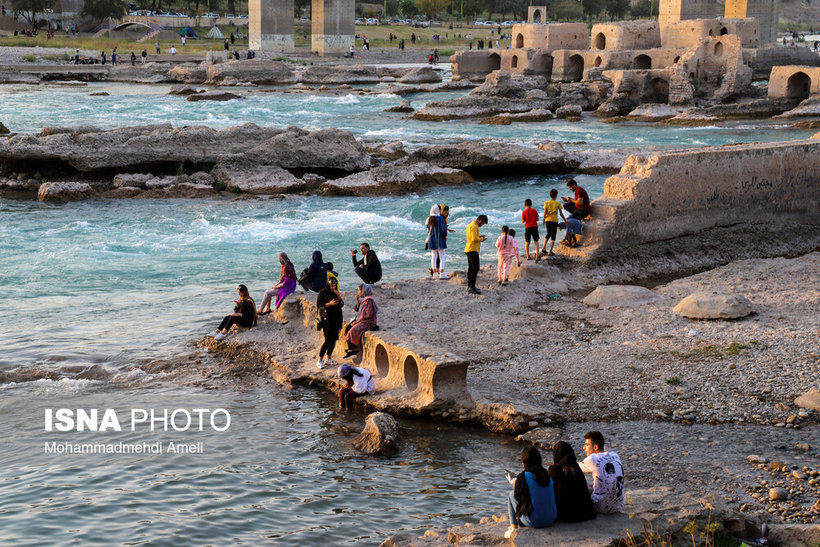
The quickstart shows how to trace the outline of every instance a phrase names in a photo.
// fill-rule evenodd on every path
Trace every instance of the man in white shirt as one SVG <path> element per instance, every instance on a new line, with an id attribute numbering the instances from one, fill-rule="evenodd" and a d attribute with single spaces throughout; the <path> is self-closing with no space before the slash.
<path id="1" fill-rule="evenodd" d="M 617 453 L 604 451 L 604 436 L 598 431 L 590 431 L 585 436 L 584 450 L 587 456 L 578 466 L 586 473 L 591 473 L 593 477 L 593 484 L 591 488 L 591 498 L 598 512 L 604 514 L 614 513 L 622 509 L 624 504 L 624 480 L 622 464 Z"/>

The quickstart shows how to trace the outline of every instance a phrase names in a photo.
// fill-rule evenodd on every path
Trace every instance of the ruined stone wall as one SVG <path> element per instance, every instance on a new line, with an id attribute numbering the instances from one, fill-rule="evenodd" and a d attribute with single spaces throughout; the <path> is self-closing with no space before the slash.
<path id="1" fill-rule="evenodd" d="M 537 24 L 517 24 L 512 26 L 511 34 L 512 38 L 511 43 L 511 48 L 540 48 L 544 46 L 546 37 L 547 25 Z"/>
<path id="2" fill-rule="evenodd" d="M 775 42 L 777 38 L 780 4 L 780 0 L 726 0 L 724 16 L 728 18 L 753 18 L 757 20 L 759 24 L 760 34 L 760 44 L 766 44 Z"/>
<path id="3" fill-rule="evenodd" d="M 692 86 L 695 97 L 713 97 L 719 99 L 743 93 L 751 83 L 752 70 L 743 63 L 742 48 L 739 37 L 729 34 L 718 37 L 703 38 L 696 47 L 690 49 L 682 56 L 677 64 L 679 77 L 688 79 Z M 670 104 L 688 104 L 691 100 L 686 101 L 677 99 L 674 93 L 670 98 Z M 676 87 L 679 82 L 672 81 L 672 86 Z"/>
<path id="4" fill-rule="evenodd" d="M 807 66 L 777 66 L 772 68 L 768 88 L 768 98 L 804 99 L 812 95 L 816 96 L 820 95 L 820 68 Z"/>
<path id="5" fill-rule="evenodd" d="M 550 79 L 552 68 L 552 56 L 542 50 L 530 49 L 510 49 L 499 51 L 501 58 L 501 69 L 514 73 L 520 73 L 528 75 L 540 75 Z"/>
<path id="6" fill-rule="evenodd" d="M 585 49 L 589 48 L 589 32 L 585 23 L 562 23 L 546 25 L 546 33 L 544 41 L 539 47 L 542 47 L 549 52 L 560 49 Z"/>
<path id="7" fill-rule="evenodd" d="M 661 46 L 660 29 L 658 22 L 653 20 L 638 20 L 609 23 L 601 23 L 593 25 L 591 33 L 591 48 L 598 50 L 627 50 L 656 48 Z"/>
<path id="8" fill-rule="evenodd" d="M 493 71 L 501 68 L 501 53 L 506 50 L 472 50 L 468 51 L 457 51 L 450 59 L 452 66 L 452 79 L 455 81 L 463 80 L 484 81 L 485 76 Z"/>
<path id="9" fill-rule="evenodd" d="M 706 19 L 713 18 L 719 14 L 717 4 L 715 0 L 660 0 L 658 22 L 660 26 L 661 39 L 663 39 L 669 25 L 677 21 L 693 19 Z"/>
<path id="10" fill-rule="evenodd" d="M 545 24 L 547 19 L 547 6 L 529 6 L 528 11 L 527 22 L 533 24 Z"/>
<path id="11" fill-rule="evenodd" d="M 775 66 L 801 65 L 808 66 L 820 66 L 820 57 L 806 47 L 791 47 L 769 46 L 756 49 L 744 50 L 744 62 L 753 68 L 753 75 L 755 79 L 767 79 Z"/>
<path id="12" fill-rule="evenodd" d="M 820 137 L 805 140 L 760 144 L 746 144 L 675 151 L 648 157 L 630 156 L 619 174 L 606 179 L 603 197 L 593 203 L 592 220 L 586 224 L 588 253 L 592 256 L 611 250 L 682 237 L 718 226 L 725 226 L 745 222 L 753 223 L 772 222 L 784 215 L 796 215 L 807 222 L 820 222 Z"/>
<path id="13" fill-rule="evenodd" d="M 758 47 L 760 42 L 759 25 L 755 19 L 712 19 L 696 19 L 673 22 L 667 25 L 663 34 L 662 42 L 663 48 L 686 48 L 696 46 L 704 38 L 729 34 L 740 36 L 743 47 L 751 48 Z"/>
<path id="14" fill-rule="evenodd" d="M 669 98 L 669 88 L 672 75 L 672 69 L 666 68 L 647 70 L 603 70 L 603 76 L 613 84 L 612 94 L 624 94 L 637 103 L 667 103 Z"/>

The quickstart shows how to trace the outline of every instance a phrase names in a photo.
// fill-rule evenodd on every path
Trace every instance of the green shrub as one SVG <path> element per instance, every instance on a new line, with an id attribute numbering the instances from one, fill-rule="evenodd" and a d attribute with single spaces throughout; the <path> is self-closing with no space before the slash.
<path id="1" fill-rule="evenodd" d="M 666 379 L 666 383 L 670 385 L 675 386 L 679 385 L 681 383 L 681 379 L 677 376 L 672 376 Z"/>
<path id="2" fill-rule="evenodd" d="M 37 58 L 38 57 L 34 54 L 24 54 L 22 57 L 23 61 L 31 63 L 36 62 Z"/>

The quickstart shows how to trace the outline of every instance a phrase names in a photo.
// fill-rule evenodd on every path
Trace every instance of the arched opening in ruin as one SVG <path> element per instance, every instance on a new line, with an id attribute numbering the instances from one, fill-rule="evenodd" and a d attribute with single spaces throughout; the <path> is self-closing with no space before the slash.
<path id="1" fill-rule="evenodd" d="M 605 49 L 606 43 L 606 37 L 603 32 L 599 32 L 595 37 L 593 41 L 593 48 L 602 50 Z"/>
<path id="2" fill-rule="evenodd" d="M 722 56 L 723 52 L 723 46 L 722 42 L 719 41 L 715 44 L 714 49 L 714 57 L 718 57 Z"/>
<path id="3" fill-rule="evenodd" d="M 374 355 L 374 359 L 377 369 L 378 375 L 383 378 L 385 378 L 389 375 L 390 367 L 388 354 L 386 348 L 382 344 L 378 344 L 375 349 Z"/>
<path id="4" fill-rule="evenodd" d="M 511 68 L 517 68 L 518 66 L 518 57 L 517 55 L 513 55 L 511 61 Z"/>
<path id="5" fill-rule="evenodd" d="M 602 63 L 602 58 L 601 56 L 597 56 L 595 59 L 594 64 L 595 67 L 600 67 Z"/>
<path id="6" fill-rule="evenodd" d="M 726 35 L 728 34 L 728 30 L 726 27 L 722 27 L 720 30 L 720 34 L 721 36 Z"/>
<path id="7" fill-rule="evenodd" d="M 673 63 L 678 63 L 680 59 L 680 56 L 676 56 L 673 61 Z"/>
<path id="8" fill-rule="evenodd" d="M 713 31 L 711 28 L 708 33 L 708 36 L 713 36 Z"/>
<path id="9" fill-rule="evenodd" d="M 565 79 L 575 82 L 579 81 L 583 78 L 584 60 L 582 56 L 577 54 L 571 56 L 568 61 L 567 69 L 565 75 Z"/>
<path id="10" fill-rule="evenodd" d="M 489 56 L 488 61 L 489 71 L 493 71 L 501 69 L 501 58 L 499 54 L 494 53 Z"/>
<path id="11" fill-rule="evenodd" d="M 635 69 L 646 70 L 652 68 L 652 59 L 647 55 L 643 54 L 636 56 L 633 60 L 633 64 L 632 68 Z"/>
<path id="12" fill-rule="evenodd" d="M 802 100 L 808 98 L 810 94 L 811 80 L 809 76 L 802 72 L 797 72 L 787 79 L 786 96 L 789 99 L 798 99 Z"/>
<path id="13" fill-rule="evenodd" d="M 646 99 L 646 102 L 657 103 L 668 103 L 669 97 L 669 82 L 662 78 L 658 77 L 650 80 L 649 93 Z"/>
<path id="14" fill-rule="evenodd" d="M 537 9 L 533 11 L 532 19 L 531 23 L 541 23 L 542 21 L 542 14 L 540 9 Z"/>
<path id="15" fill-rule="evenodd" d="M 412 355 L 408 355 L 405 359 L 403 365 L 405 384 L 408 389 L 412 390 L 416 390 L 418 387 L 419 372 L 416 360 Z"/>
<path id="16" fill-rule="evenodd" d="M 516 35 L 515 40 L 515 48 L 519 49 L 524 47 L 524 39 L 523 34 L 520 33 Z"/>

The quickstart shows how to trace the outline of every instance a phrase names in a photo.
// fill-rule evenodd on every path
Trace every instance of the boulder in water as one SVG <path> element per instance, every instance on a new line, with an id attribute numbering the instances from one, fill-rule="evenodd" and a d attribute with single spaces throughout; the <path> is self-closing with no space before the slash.
<path id="1" fill-rule="evenodd" d="M 397 453 L 401 449 L 398 423 L 391 415 L 380 412 L 376 412 L 367 416 L 364 429 L 360 435 L 353 439 L 352 443 L 355 448 L 365 453 L 370 454 L 386 456 L 391 456 Z"/>
<path id="2" fill-rule="evenodd" d="M 90 185 L 86 183 L 68 182 L 48 182 L 40 185 L 38 192 L 38 200 L 48 202 L 62 202 L 87 199 L 91 195 L 93 191 Z"/>
<path id="3" fill-rule="evenodd" d="M 442 81 L 441 75 L 430 67 L 419 67 L 411 70 L 398 79 L 399 83 L 406 84 L 431 83 L 437 83 Z"/>

